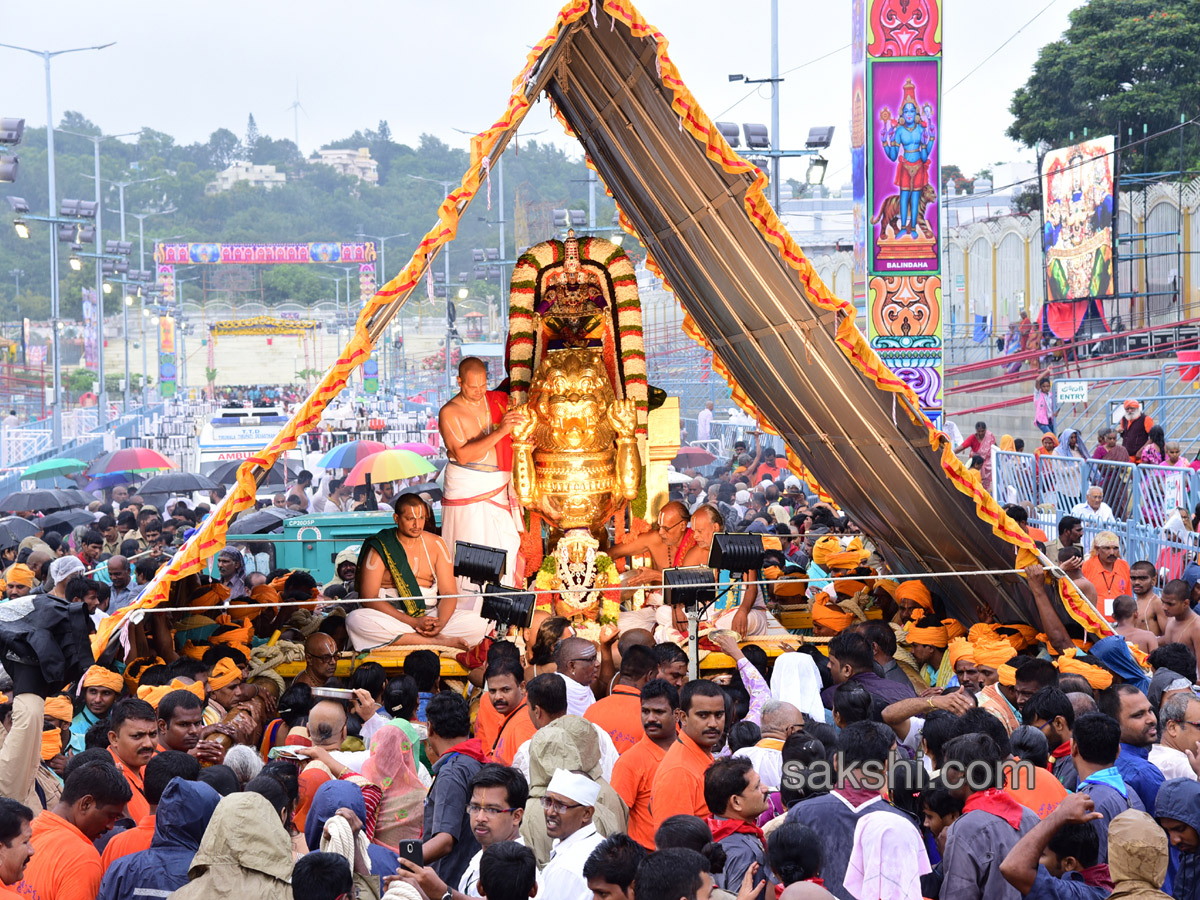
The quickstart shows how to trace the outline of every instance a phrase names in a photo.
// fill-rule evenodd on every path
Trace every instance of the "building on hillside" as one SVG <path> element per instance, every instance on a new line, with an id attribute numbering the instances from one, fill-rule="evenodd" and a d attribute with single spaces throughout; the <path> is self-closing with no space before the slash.
<path id="1" fill-rule="evenodd" d="M 218 174 L 216 180 L 206 185 L 206 194 L 210 195 L 229 190 L 237 183 L 242 182 L 247 183 L 252 187 L 272 188 L 286 183 L 286 174 L 278 171 L 274 165 L 255 165 L 239 162 L 232 165 Z"/>
<path id="2" fill-rule="evenodd" d="M 319 158 L 310 159 L 310 163 L 330 166 L 341 174 L 355 177 L 370 184 L 377 184 L 379 179 L 378 172 L 378 162 L 371 158 L 369 149 L 364 147 L 357 150 L 345 149 L 323 149 L 316 151 Z"/>

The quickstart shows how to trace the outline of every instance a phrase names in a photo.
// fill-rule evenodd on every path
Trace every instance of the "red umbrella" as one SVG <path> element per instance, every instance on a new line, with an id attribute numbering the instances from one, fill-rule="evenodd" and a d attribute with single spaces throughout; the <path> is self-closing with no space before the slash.
<path id="1" fill-rule="evenodd" d="M 87 474 L 93 476 L 118 472 L 140 472 L 164 470 L 178 468 L 176 464 L 156 451 L 148 448 L 133 447 L 121 449 L 97 458 L 88 469 Z"/>
<path id="2" fill-rule="evenodd" d="M 681 446 L 673 462 L 677 469 L 682 468 L 702 466 L 712 462 L 717 458 L 711 453 L 702 447 L 694 446 Z"/>

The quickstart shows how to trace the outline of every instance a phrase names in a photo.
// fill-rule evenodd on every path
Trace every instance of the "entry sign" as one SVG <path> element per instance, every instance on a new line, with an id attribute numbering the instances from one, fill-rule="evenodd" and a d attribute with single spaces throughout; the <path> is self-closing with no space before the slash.
<path id="1" fill-rule="evenodd" d="M 1061 406 L 1071 404 L 1086 403 L 1088 399 L 1088 381 L 1057 381 L 1055 386 L 1056 392 L 1056 403 Z"/>

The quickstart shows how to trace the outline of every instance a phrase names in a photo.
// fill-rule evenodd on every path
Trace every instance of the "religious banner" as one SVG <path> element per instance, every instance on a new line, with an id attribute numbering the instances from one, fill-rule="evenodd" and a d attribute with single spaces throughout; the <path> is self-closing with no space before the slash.
<path id="1" fill-rule="evenodd" d="M 176 355 L 176 340 L 175 321 L 172 316 L 164 315 L 159 317 L 159 382 L 160 396 L 164 399 L 175 395 L 177 370 Z"/>
<path id="2" fill-rule="evenodd" d="M 1043 237 L 1046 297 L 1050 302 L 1082 300 L 1109 297 L 1115 292 L 1113 276 L 1113 236 L 1114 194 L 1113 168 L 1114 136 L 1106 136 L 1049 152 L 1043 159 L 1041 174 L 1043 205 Z"/>
<path id="3" fill-rule="evenodd" d="M 176 301 L 175 290 L 176 286 L 174 268 L 174 264 L 160 264 L 156 265 L 157 273 L 157 282 L 162 291 L 161 302 L 168 307 L 175 305 Z"/>
<path id="4" fill-rule="evenodd" d="M 940 102 L 943 11 L 941 0 L 853 0 L 852 177 L 854 192 L 854 289 L 865 294 L 864 328 L 871 346 L 885 364 L 917 394 L 924 412 L 937 424 L 941 415 L 943 358 L 940 207 Z"/>
<path id="5" fill-rule="evenodd" d="M 83 344 L 83 367 L 89 369 L 96 370 L 98 366 L 98 298 L 95 289 L 86 288 L 82 290 Z"/>
<path id="6" fill-rule="evenodd" d="M 376 258 L 374 241 L 358 242 L 258 243 L 157 243 L 154 252 L 155 261 L 160 264 L 279 264 L 370 263 L 372 268 Z"/>

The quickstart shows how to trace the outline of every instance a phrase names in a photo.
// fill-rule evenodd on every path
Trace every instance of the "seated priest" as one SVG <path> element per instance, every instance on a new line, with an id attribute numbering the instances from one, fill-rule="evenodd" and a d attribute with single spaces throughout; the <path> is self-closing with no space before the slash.
<path id="1" fill-rule="evenodd" d="M 362 606 L 348 614 L 346 626 L 355 650 L 365 650 L 389 644 L 437 644 L 463 649 L 475 648 L 487 633 L 490 624 L 473 611 L 457 609 L 457 588 L 450 554 L 442 538 L 424 530 L 426 507 L 418 495 L 406 494 L 395 499 L 394 528 L 385 529 L 363 542 L 355 584 Z"/>
<path id="2" fill-rule="evenodd" d="M 757 583 L 759 579 L 757 571 L 752 570 L 746 573 L 747 585 L 736 584 L 718 591 L 718 600 L 707 612 L 716 629 L 733 629 L 742 639 L 767 633 L 769 622 L 765 601 Z M 691 516 L 691 525 L 696 542 L 683 559 L 683 566 L 707 566 L 714 536 L 724 530 L 724 518 L 718 509 L 711 505 L 703 505 Z M 715 573 L 719 582 L 724 586 L 734 580 L 733 573 L 725 570 Z"/>

